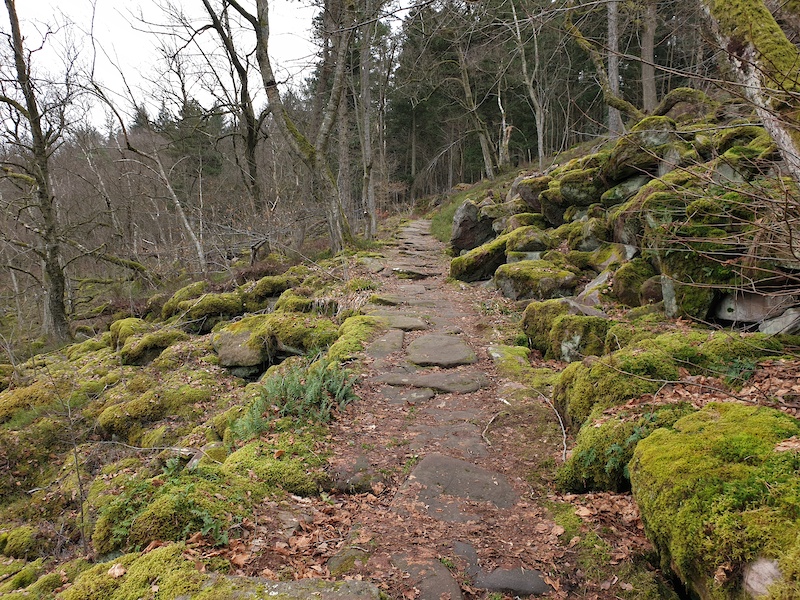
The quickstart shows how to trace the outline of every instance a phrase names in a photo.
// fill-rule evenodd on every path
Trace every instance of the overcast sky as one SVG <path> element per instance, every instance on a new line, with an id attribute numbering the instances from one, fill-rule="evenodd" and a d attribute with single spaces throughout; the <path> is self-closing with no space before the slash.
<path id="1" fill-rule="evenodd" d="M 88 34 L 93 28 L 96 41 L 102 51 L 98 52 L 95 71 L 99 79 L 110 87 L 119 89 L 121 85 L 116 70 L 102 54 L 107 54 L 124 72 L 128 81 L 140 91 L 151 86 L 147 82 L 157 71 L 154 66 L 158 59 L 157 40 L 151 31 L 166 20 L 159 4 L 166 4 L 168 0 L 44 0 L 17 0 L 17 9 L 28 44 L 38 43 L 48 26 L 67 21 L 73 23 L 75 43 L 82 48 L 82 60 L 88 64 L 93 53 Z M 310 41 L 311 18 L 314 12 L 309 6 L 309 0 L 273 0 L 270 4 L 271 26 L 270 55 L 283 80 L 290 80 L 299 86 L 308 70 L 304 70 L 313 58 L 316 49 Z M 53 61 L 49 70 L 57 71 L 60 61 L 48 52 L 56 52 L 64 45 L 57 36 L 48 42 L 48 50 L 37 57 L 37 63 Z M 172 4 L 180 4 L 188 14 L 202 14 L 201 0 L 171 0 Z M 3 30 L 7 30 L 7 16 L 2 14 Z M 252 43 L 252 36 L 246 40 Z"/>

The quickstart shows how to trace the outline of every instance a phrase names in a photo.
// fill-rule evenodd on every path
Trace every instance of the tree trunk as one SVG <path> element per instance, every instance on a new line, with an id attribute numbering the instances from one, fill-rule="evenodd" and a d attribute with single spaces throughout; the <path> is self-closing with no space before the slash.
<path id="1" fill-rule="evenodd" d="M 372 18 L 371 0 L 366 0 L 366 11 L 367 21 L 362 27 L 362 35 L 360 51 L 360 102 L 359 102 L 361 126 L 360 125 L 363 170 L 362 183 L 362 203 L 365 214 L 366 224 L 365 239 L 370 240 L 375 236 L 377 229 L 374 172 L 373 173 L 374 153 L 372 132 L 373 128 L 373 112 L 370 75 L 372 68 L 372 40 L 375 22 Z"/>
<path id="2" fill-rule="evenodd" d="M 33 167 L 28 175 L 23 176 L 35 187 L 35 201 L 42 218 L 41 247 L 39 253 L 43 261 L 44 281 L 47 297 L 47 304 L 46 308 L 52 328 L 50 334 L 54 342 L 61 344 L 69 342 L 71 338 L 66 308 L 66 278 L 63 267 L 62 253 L 59 238 L 59 226 L 56 207 L 56 201 L 51 189 L 49 158 L 52 148 L 50 138 L 52 131 L 45 136 L 34 84 L 31 80 L 29 66 L 26 62 L 26 54 L 14 0 L 5 0 L 11 28 L 11 40 L 16 72 L 16 82 L 24 98 L 25 107 L 16 106 L 18 114 L 28 123 L 30 130 Z"/>
<path id="3" fill-rule="evenodd" d="M 742 86 L 743 92 L 753 105 L 765 128 L 775 142 L 790 174 L 796 184 L 800 187 L 800 144 L 797 140 L 797 133 L 800 123 L 796 115 L 796 103 L 791 101 L 800 73 L 800 52 L 787 38 L 762 0 L 742 0 L 734 6 L 709 0 L 703 0 L 703 5 L 721 47 L 729 49 L 731 64 Z M 752 27 L 757 22 L 759 27 Z"/>
<path id="4" fill-rule="evenodd" d="M 607 7 L 608 29 L 608 56 L 607 60 L 608 66 L 608 77 L 610 90 L 615 96 L 620 97 L 619 64 L 619 4 L 618 0 L 608 0 Z M 622 118 L 619 109 L 613 106 L 609 106 L 608 113 L 608 127 L 610 135 L 616 137 L 622 134 L 623 130 Z"/>
<path id="5" fill-rule="evenodd" d="M 339 253 L 352 238 L 346 217 L 343 212 L 338 189 L 326 155 L 346 78 L 347 56 L 353 29 L 340 26 L 336 42 L 333 77 L 327 102 L 322 107 L 316 137 L 312 140 L 301 132 L 291 118 L 280 94 L 269 55 L 270 24 L 268 10 L 268 0 L 256 0 L 256 15 L 245 10 L 237 0 L 228 0 L 231 6 L 249 22 L 256 35 L 256 57 L 269 104 L 279 132 L 291 150 L 294 157 L 301 162 L 311 174 L 312 194 L 325 207 L 331 239 L 331 249 Z"/>
<path id="6" fill-rule="evenodd" d="M 655 74 L 655 40 L 657 21 L 657 9 L 656 0 L 645 0 L 641 34 L 641 68 L 642 90 L 642 109 L 649 114 L 656 108 L 658 101 Z"/>
<path id="7" fill-rule="evenodd" d="M 458 49 L 460 73 L 461 82 L 465 100 L 465 104 L 469 117 L 472 122 L 479 139 L 484 163 L 484 172 L 488 180 L 493 180 L 495 175 L 495 168 L 494 151 L 491 144 L 491 140 L 485 124 L 478 113 L 478 108 L 475 101 L 468 70 L 465 53 L 464 49 Z"/>

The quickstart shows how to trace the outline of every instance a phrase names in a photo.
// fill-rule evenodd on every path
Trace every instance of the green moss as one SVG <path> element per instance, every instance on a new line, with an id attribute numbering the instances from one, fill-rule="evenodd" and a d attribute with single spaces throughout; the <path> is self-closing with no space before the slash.
<path id="1" fill-rule="evenodd" d="M 773 409 L 737 404 L 712 404 L 677 421 L 672 430 L 660 429 L 638 444 L 630 465 L 631 483 L 648 535 L 662 556 L 662 565 L 673 568 L 680 578 L 706 597 L 730 598 L 737 586 L 736 577 L 715 582 L 715 576 L 723 565 L 735 574 L 746 563 L 759 557 L 776 558 L 785 566 L 796 543 L 796 532 L 800 522 L 800 480 L 795 476 L 800 466 L 800 453 L 773 451 L 777 443 L 800 433 L 800 423 Z"/>
<path id="2" fill-rule="evenodd" d="M 544 390 L 552 385 L 555 381 L 557 374 L 555 370 L 544 367 L 535 368 L 531 365 L 529 348 L 520 346 L 493 345 L 489 348 L 489 352 L 497 367 L 499 372 L 517 382 L 522 383 L 538 391 Z"/>
<path id="3" fill-rule="evenodd" d="M 313 434 L 287 432 L 270 436 L 268 441 L 259 440 L 251 442 L 227 457 L 223 466 L 224 472 L 252 478 L 274 490 L 281 489 L 297 495 L 309 496 L 318 494 L 326 477 L 322 468 L 325 463 L 321 456 L 315 452 L 316 443 Z"/>
<path id="4" fill-rule="evenodd" d="M 552 299 L 541 302 L 531 302 L 526 308 L 523 315 L 522 328 L 528 339 L 530 347 L 544 354 L 550 350 L 550 332 L 557 317 L 566 314 L 569 310 L 568 305 L 565 301 L 558 299 Z"/>
<path id="5" fill-rule="evenodd" d="M 194 597 L 201 589 L 206 577 L 196 567 L 194 559 L 184 557 L 185 548 L 184 544 L 171 544 L 154 550 L 146 554 L 133 553 L 122 556 L 110 563 L 102 563 L 82 573 L 71 587 L 60 594 L 61 600 L 132 600 L 153 597 L 153 586 L 156 581 L 159 589 L 155 597 L 173 600 L 179 597 Z M 110 576 L 108 572 L 113 565 L 121 565 L 126 571 L 123 576 L 115 578 Z"/>
<path id="6" fill-rule="evenodd" d="M 505 262 L 506 258 L 505 254 L 508 235 L 503 235 L 482 245 L 451 261 L 450 270 L 450 277 L 461 281 L 470 282 L 491 278 L 497 268 Z"/>
<path id="7" fill-rule="evenodd" d="M 249 312 L 256 312 L 269 307 L 272 299 L 279 296 L 283 292 L 301 283 L 304 277 L 299 274 L 292 274 L 286 273 L 282 275 L 267 276 L 255 282 L 250 282 L 241 286 L 238 290 L 238 294 L 241 296 L 245 310 Z"/>
<path id="8" fill-rule="evenodd" d="M 554 318 L 549 335 L 549 349 L 547 355 L 557 359 L 571 362 L 576 360 L 580 360 L 586 356 L 603 354 L 607 331 L 611 323 L 606 317 L 563 314 Z"/>
<path id="9" fill-rule="evenodd" d="M 7 421 L 18 411 L 27 410 L 34 410 L 38 408 L 57 405 L 60 398 L 66 398 L 69 394 L 69 385 L 67 381 L 50 380 L 42 378 L 27 386 L 10 389 L 0 392 L 0 423 Z"/>
<path id="10" fill-rule="evenodd" d="M 506 251 L 510 252 L 530 252 L 545 251 L 554 247 L 553 242 L 546 232 L 535 226 L 519 227 L 507 235 Z"/>
<path id="11" fill-rule="evenodd" d="M 542 300 L 567 295 L 577 286 L 577 278 L 575 274 L 547 260 L 529 260 L 500 266 L 496 271 L 494 279 L 495 283 L 505 296 L 514 299 L 525 299 L 532 298 Z"/>
<path id="12" fill-rule="evenodd" d="M 275 307 L 275 312 L 288 312 L 309 313 L 314 311 L 315 305 L 314 299 L 305 295 L 298 294 L 295 290 L 290 289 L 283 292 L 276 302 Z"/>
<path id="13" fill-rule="evenodd" d="M 188 285 L 176 291 L 170 299 L 163 305 L 162 312 L 162 318 L 167 319 L 180 311 L 179 307 L 180 303 L 189 300 L 196 299 L 206 292 L 207 286 L 206 281 L 199 281 Z"/>
<path id="14" fill-rule="evenodd" d="M 7 532 L 4 550 L 5 555 L 13 558 L 26 559 L 33 557 L 39 551 L 43 549 L 37 541 L 38 532 L 35 528 L 26 525 L 15 528 Z"/>
<path id="15" fill-rule="evenodd" d="M 181 330 L 169 328 L 165 328 L 141 335 L 134 335 L 127 338 L 119 354 L 123 365 L 140 365 L 145 364 L 153 360 L 165 349 L 177 342 L 188 339 L 188 335 Z"/>
<path id="16" fill-rule="evenodd" d="M 61 573 L 49 573 L 40 577 L 25 590 L 27 594 L 36 599 L 51 598 L 57 588 L 62 587 L 64 583 L 63 583 Z"/>
<path id="17" fill-rule="evenodd" d="M 222 329 L 237 335 L 246 331 L 250 336 L 247 344 L 254 350 L 262 352 L 265 361 L 279 352 L 289 352 L 295 354 L 305 354 L 319 351 L 328 347 L 336 340 L 339 334 L 339 328 L 329 319 L 294 313 L 276 313 L 272 314 L 247 317 Z"/>
<path id="18" fill-rule="evenodd" d="M 345 291 L 354 292 L 375 290 L 379 287 L 378 283 L 370 279 L 356 277 L 347 281 L 344 287 Z"/>
<path id="19" fill-rule="evenodd" d="M 558 471 L 557 484 L 562 490 L 581 493 L 591 490 L 599 490 L 620 492 L 630 489 L 629 475 L 627 466 L 632 457 L 636 445 L 657 429 L 672 426 L 678 419 L 695 410 L 690 405 L 682 403 L 677 405 L 655 406 L 643 405 L 617 412 L 610 416 L 604 415 L 602 410 L 595 410 L 580 429 L 570 457 Z"/>
<path id="20" fill-rule="evenodd" d="M 203 333 L 209 332 L 215 324 L 223 320 L 228 320 L 243 313 L 244 305 L 241 296 L 237 293 L 220 293 L 216 294 L 208 293 L 195 299 L 185 300 L 178 303 L 176 312 L 182 313 L 184 319 L 188 321 L 187 325 L 191 330 Z"/>
<path id="21" fill-rule="evenodd" d="M 632 307 L 640 305 L 640 296 L 639 292 L 644 282 L 651 277 L 657 273 L 648 260 L 637 258 L 624 264 L 614 273 L 612 289 L 615 296 L 621 303 Z"/>
<path id="22" fill-rule="evenodd" d="M 377 317 L 360 315 L 347 318 L 339 329 L 339 337 L 329 349 L 327 355 L 330 360 L 341 362 L 354 358 L 364 350 L 365 345 L 376 333 L 385 327 L 383 321 Z"/>
<path id="23" fill-rule="evenodd" d="M 562 199 L 570 206 L 586 207 L 594 203 L 599 202 L 602 194 L 607 188 L 601 174 L 600 168 L 595 167 L 568 171 L 560 175 L 560 194 Z"/>
<path id="24" fill-rule="evenodd" d="M 520 213 L 509 217 L 504 233 L 509 233 L 521 227 L 533 226 L 543 230 L 548 226 L 541 213 Z"/>
<path id="25" fill-rule="evenodd" d="M 42 565 L 44 560 L 40 559 L 28 564 L 11 576 L 8 580 L 0 581 L 0 594 L 5 597 L 7 592 L 11 592 L 25 588 L 36 582 L 43 570 Z"/>

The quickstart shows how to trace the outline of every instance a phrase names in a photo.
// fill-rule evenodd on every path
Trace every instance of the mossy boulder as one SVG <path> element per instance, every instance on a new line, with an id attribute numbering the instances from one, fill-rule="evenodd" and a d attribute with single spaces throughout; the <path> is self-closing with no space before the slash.
<path id="1" fill-rule="evenodd" d="M 10 383 L 15 371 L 13 365 L 9 364 L 4 364 L 0 363 L 0 392 L 4 391 L 9 387 Z"/>
<path id="2" fill-rule="evenodd" d="M 571 250 L 590 252 L 598 249 L 611 239 L 611 233 L 606 219 L 598 217 L 588 217 L 563 224 L 550 233 L 551 237 L 559 242 L 566 242 Z"/>
<path id="3" fill-rule="evenodd" d="M 347 318 L 339 328 L 339 337 L 329 349 L 327 355 L 329 359 L 341 362 L 355 358 L 364 350 L 366 342 L 375 336 L 377 332 L 385 328 L 385 323 L 380 317 L 360 315 Z"/>
<path id="4" fill-rule="evenodd" d="M 308 295 L 300 293 L 293 289 L 288 289 L 281 294 L 276 303 L 274 309 L 277 312 L 290 312 L 307 313 L 314 312 L 315 306 L 315 300 Z"/>
<path id="5" fill-rule="evenodd" d="M 605 207 L 611 207 L 625 202 L 635 195 L 642 187 L 650 181 L 651 177 L 647 175 L 637 175 L 623 181 L 617 185 L 606 191 L 601 195 L 600 202 Z"/>
<path id="6" fill-rule="evenodd" d="M 541 300 L 569 295 L 577 285 L 578 278 L 574 273 L 547 260 L 528 260 L 500 266 L 495 273 L 494 282 L 506 297 L 513 299 L 537 299 Z"/>
<path id="7" fill-rule="evenodd" d="M 596 167 L 587 169 L 573 170 L 560 175 L 560 194 L 562 202 L 567 206 L 584 207 L 600 202 L 601 196 L 607 188 L 602 178 L 600 169 Z"/>
<path id="8" fill-rule="evenodd" d="M 560 489 L 567 492 L 582 493 L 592 490 L 622 492 L 630 490 L 630 480 L 628 464 L 638 443 L 659 428 L 670 427 L 680 418 L 696 410 L 689 403 L 657 406 L 642 405 L 605 414 L 600 410 L 595 410 L 580 429 L 569 458 L 558 470 L 557 483 Z"/>
<path id="9" fill-rule="evenodd" d="M 582 424 L 595 407 L 607 408 L 621 404 L 626 400 L 657 391 L 663 384 L 680 379 L 680 369 L 685 369 L 694 374 L 718 375 L 727 373 L 732 360 L 756 359 L 780 354 L 781 342 L 763 334 L 731 335 L 721 331 L 716 334 L 700 331 L 666 333 L 634 343 L 601 358 L 590 357 L 581 362 L 572 363 L 562 372 L 554 392 L 554 399 L 559 409 L 572 423 Z"/>
<path id="10" fill-rule="evenodd" d="M 509 233 L 521 227 L 534 226 L 540 229 L 544 229 L 548 226 L 541 213 L 521 213 L 519 214 L 513 215 L 508 219 L 504 233 Z"/>
<path id="11" fill-rule="evenodd" d="M 179 329 L 169 328 L 163 328 L 140 335 L 135 335 L 128 337 L 119 352 L 120 359 L 123 365 L 143 365 L 149 363 L 161 354 L 165 349 L 178 342 L 188 339 L 188 335 Z"/>
<path id="12" fill-rule="evenodd" d="M 611 322 L 607 317 L 561 314 L 554 319 L 549 335 L 549 350 L 547 355 L 556 359 L 571 362 L 582 359 L 590 355 L 600 355 L 604 353 L 606 335 Z"/>
<path id="13" fill-rule="evenodd" d="M 152 326 L 141 319 L 132 317 L 115 321 L 110 326 L 111 340 L 111 345 L 113 349 L 118 350 L 125 342 L 131 336 L 144 333 L 150 330 Z"/>
<path id="14" fill-rule="evenodd" d="M 290 493 L 305 496 L 317 495 L 322 489 L 328 478 L 323 468 L 326 463 L 322 457 L 315 453 L 315 442 L 311 434 L 285 434 L 271 436 L 269 441 L 257 440 L 249 443 L 227 457 L 223 466 L 224 472 L 251 478 L 273 490 L 282 489 Z"/>
<path id="15" fill-rule="evenodd" d="M 272 364 L 279 361 L 281 356 L 304 354 L 325 349 L 336 340 L 339 334 L 339 327 L 327 318 L 295 313 L 275 313 L 248 317 L 224 327 L 213 336 L 212 344 L 219 357 L 220 364 L 227 367 L 247 367 Z"/>
<path id="16" fill-rule="evenodd" d="M 301 283 L 303 278 L 298 274 L 287 274 L 282 275 L 266 276 L 254 282 L 249 282 L 239 287 L 237 291 L 242 298 L 244 309 L 248 312 L 255 312 L 266 309 L 273 303 L 275 298 L 279 296 L 285 291 Z"/>
<path id="17" fill-rule="evenodd" d="M 198 298 L 206 292 L 208 284 L 204 281 L 199 281 L 190 284 L 180 289 L 173 294 L 167 302 L 163 305 L 161 314 L 163 319 L 167 319 L 177 314 L 180 310 L 179 306 L 182 302 Z"/>
<path id="18" fill-rule="evenodd" d="M 450 265 L 450 277 L 461 281 L 472 282 L 491 278 L 499 266 L 506 262 L 506 245 L 509 235 L 502 235 L 497 238 L 453 259 Z"/>
<path id="19" fill-rule="evenodd" d="M 44 553 L 46 549 L 39 539 L 38 531 L 33 527 L 28 525 L 24 525 L 10 530 L 4 535 L 5 539 L 4 547 L 2 553 L 6 556 L 19 559 L 28 559 L 32 558 L 38 554 Z"/>
<path id="20" fill-rule="evenodd" d="M 464 250 L 471 250 L 485 243 L 496 236 L 492 226 L 492 219 L 482 214 L 476 203 L 467 200 L 457 208 L 454 215 L 449 245 L 452 253 L 456 255 Z"/>
<path id="21" fill-rule="evenodd" d="M 798 558 L 800 551 L 796 533 L 800 525 L 800 454 L 792 443 L 783 452 L 780 443 L 800 435 L 800 422 L 770 408 L 731 403 L 710 405 L 677 421 L 671 429 L 659 429 L 637 445 L 629 467 L 632 487 L 648 536 L 658 550 L 664 569 L 671 568 L 698 597 L 705 599 L 743 598 L 742 574 L 747 566 L 759 559 L 775 561 L 785 579 L 770 590 L 769 598 L 791 598 L 800 593 Z"/>
<path id="22" fill-rule="evenodd" d="M 241 296 L 237 293 L 207 293 L 196 299 L 179 301 L 177 310 L 182 314 L 187 322 L 186 327 L 193 331 L 200 333 L 209 333 L 214 325 L 222 321 L 229 320 L 243 313 L 244 305 Z"/>
<path id="23" fill-rule="evenodd" d="M 676 122 L 670 118 L 663 116 L 651 116 L 644 119 L 632 127 L 630 132 L 619 139 L 610 154 L 601 174 L 609 181 L 622 181 L 628 178 L 648 173 L 655 173 L 661 157 L 668 153 L 678 140 Z"/>
<path id="24" fill-rule="evenodd" d="M 553 247 L 553 240 L 549 237 L 548 233 L 535 226 L 527 226 L 516 229 L 508 234 L 506 248 L 506 252 L 539 252 L 548 250 Z"/>
<path id="25" fill-rule="evenodd" d="M 613 294 L 621 303 L 631 307 L 639 306 L 641 301 L 640 296 L 641 289 L 645 281 L 656 275 L 656 271 L 652 266 L 649 261 L 641 258 L 636 258 L 620 266 L 614 273 L 612 286 Z"/>
<path id="26" fill-rule="evenodd" d="M 535 212 L 540 212 L 541 208 L 540 193 L 547 189 L 552 178 L 547 175 L 537 175 L 522 178 L 515 181 L 512 187 L 516 186 L 515 190 L 531 210 Z"/>

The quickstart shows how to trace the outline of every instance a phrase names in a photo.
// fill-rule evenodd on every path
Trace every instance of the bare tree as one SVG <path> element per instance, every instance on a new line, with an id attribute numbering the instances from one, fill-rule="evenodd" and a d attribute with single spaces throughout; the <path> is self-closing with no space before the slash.
<path id="1" fill-rule="evenodd" d="M 67 283 L 60 235 L 58 205 L 52 186 L 50 174 L 50 159 L 62 140 L 67 122 L 67 111 L 74 94 L 69 68 L 59 89 L 44 82 L 35 82 L 32 70 L 33 52 L 27 48 L 22 34 L 14 0 L 5 0 L 10 26 L 10 33 L 5 34 L 12 56 L 13 71 L 2 78 L 0 85 L 0 103 L 5 109 L 2 132 L 6 142 L 14 150 L 13 155 L 6 158 L 3 165 L 3 177 L 11 181 L 25 202 L 19 214 L 26 228 L 35 235 L 36 242 L 31 248 L 42 261 L 43 279 L 46 295 L 46 312 L 51 328 L 49 332 L 54 342 L 65 343 L 71 339 L 66 306 Z"/>

